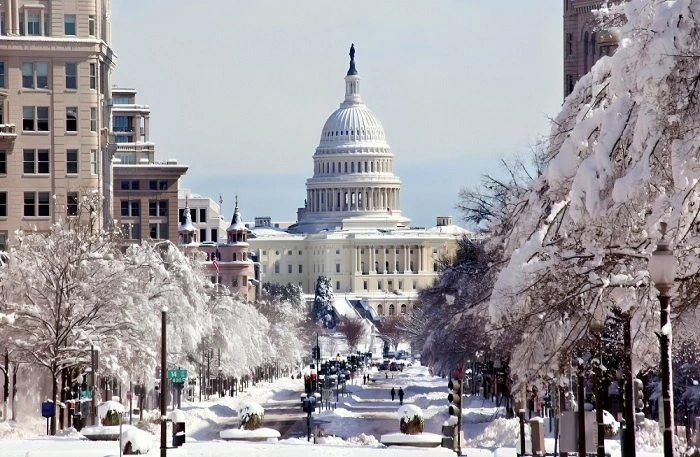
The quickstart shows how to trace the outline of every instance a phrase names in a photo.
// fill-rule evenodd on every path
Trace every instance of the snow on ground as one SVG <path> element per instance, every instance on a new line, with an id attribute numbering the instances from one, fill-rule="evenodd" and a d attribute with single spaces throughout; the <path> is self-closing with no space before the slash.
<path id="1" fill-rule="evenodd" d="M 275 443 L 226 442 L 219 439 L 219 431 L 238 427 L 238 406 L 244 401 L 260 403 L 266 409 L 266 420 L 274 420 L 267 415 L 277 405 L 288 407 L 298 401 L 303 388 L 303 379 L 284 378 L 250 387 L 235 397 L 212 398 L 201 402 L 183 402 L 181 409 L 186 421 L 186 444 L 177 450 L 168 449 L 168 455 L 175 457 L 221 457 L 240 453 L 254 457 L 281 454 L 288 457 L 321 455 L 325 457 L 378 455 L 384 457 L 420 455 L 453 455 L 452 451 L 441 449 L 386 448 L 377 442 L 382 435 L 399 432 L 398 399 L 391 401 L 390 389 L 402 387 L 405 392 L 404 403 L 421 407 L 425 421 L 425 433 L 441 434 L 441 425 L 447 418 L 447 379 L 429 375 L 427 367 L 408 367 L 402 372 L 389 372 L 388 380 L 383 373 L 374 373 L 375 381 L 363 386 L 361 372 L 346 388 L 348 394 L 340 397 L 336 408 L 314 414 L 314 421 L 323 435 L 315 446 L 300 438 L 282 439 Z M 0 422 L 0 456 L 7 457 L 100 457 L 118 455 L 117 442 L 90 442 L 74 431 L 62 431 L 61 436 L 45 437 L 45 422 L 40 418 L 23 419 L 23 423 L 12 426 L 10 422 Z M 519 424 L 517 419 L 503 419 L 503 411 L 491 401 L 478 397 L 464 397 L 463 427 L 466 447 L 463 452 L 471 457 L 507 457 L 514 454 L 519 441 Z M 638 450 L 659 453 L 658 426 L 651 422 L 638 437 Z M 153 433 L 153 445 L 149 455 L 159 455 L 159 412 L 155 411 L 147 415 L 146 425 L 139 424 Z M 615 457 L 619 457 L 618 441 L 606 440 L 606 449 Z M 546 446 L 553 451 L 553 441 L 550 437 L 548 420 L 545 420 Z"/>

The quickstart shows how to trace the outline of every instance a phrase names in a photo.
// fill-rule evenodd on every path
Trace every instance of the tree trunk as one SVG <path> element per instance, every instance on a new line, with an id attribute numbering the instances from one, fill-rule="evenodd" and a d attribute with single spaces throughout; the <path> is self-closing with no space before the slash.
<path id="1" fill-rule="evenodd" d="M 55 366 L 53 366 L 51 371 L 52 379 L 52 400 L 54 404 L 54 413 L 50 420 L 50 433 L 52 436 L 56 434 L 56 417 L 58 413 L 58 407 L 57 403 L 58 397 L 58 374 L 56 370 Z"/>
<path id="2" fill-rule="evenodd" d="M 12 370 L 11 394 L 11 398 L 12 404 L 11 408 L 12 410 L 12 420 L 17 420 L 16 407 L 15 408 L 16 397 L 17 387 L 16 389 L 17 381 L 17 374 L 19 367 L 17 363 Z"/>

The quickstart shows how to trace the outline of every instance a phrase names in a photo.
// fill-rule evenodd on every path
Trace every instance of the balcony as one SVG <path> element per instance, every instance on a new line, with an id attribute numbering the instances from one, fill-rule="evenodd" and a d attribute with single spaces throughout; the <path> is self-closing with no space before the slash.
<path id="1" fill-rule="evenodd" d="M 17 137 L 14 124 L 0 124 L 0 148 L 6 148 L 11 150 Z"/>

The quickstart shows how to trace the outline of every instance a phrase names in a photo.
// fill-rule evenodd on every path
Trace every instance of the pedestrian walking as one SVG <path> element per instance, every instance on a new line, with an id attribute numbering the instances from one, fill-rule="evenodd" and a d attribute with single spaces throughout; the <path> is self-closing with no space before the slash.
<path id="1" fill-rule="evenodd" d="M 393 386 L 390 392 L 391 396 L 391 400 L 394 401 L 395 399 L 396 392 L 394 387 Z"/>
<path id="2" fill-rule="evenodd" d="M 400 399 L 400 405 L 403 405 L 404 392 L 402 388 L 400 387 L 398 391 L 399 401 Z"/>

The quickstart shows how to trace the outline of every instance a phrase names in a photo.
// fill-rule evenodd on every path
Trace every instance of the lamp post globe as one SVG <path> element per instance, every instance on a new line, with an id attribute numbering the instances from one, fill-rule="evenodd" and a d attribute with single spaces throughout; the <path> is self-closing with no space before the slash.
<path id="1" fill-rule="evenodd" d="M 671 364 L 671 336 L 672 330 L 670 318 L 670 292 L 674 284 L 677 265 L 677 261 L 666 237 L 667 223 L 661 222 L 660 227 L 661 239 L 657 241 L 657 247 L 653 252 L 648 264 L 649 277 L 659 293 L 660 311 L 660 333 L 657 334 L 660 342 L 662 394 L 663 408 L 663 437 L 664 457 L 672 457 L 674 448 L 672 375 Z"/>

